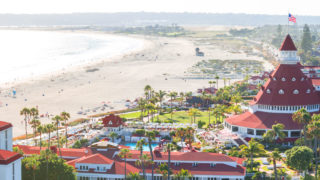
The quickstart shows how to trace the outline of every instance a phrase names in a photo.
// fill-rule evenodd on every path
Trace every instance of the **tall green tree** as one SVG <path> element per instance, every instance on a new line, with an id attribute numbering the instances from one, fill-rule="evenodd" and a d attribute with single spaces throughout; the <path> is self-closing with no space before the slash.
<path id="1" fill-rule="evenodd" d="M 286 164 L 300 172 L 304 171 L 308 171 L 307 170 L 309 166 L 312 161 L 313 157 L 313 150 L 306 146 L 294 146 L 294 147 L 286 151 L 285 150 L 286 158 Z"/>
<path id="2" fill-rule="evenodd" d="M 37 129 L 37 131 L 40 135 L 40 144 L 39 142 L 40 148 L 40 152 L 42 148 L 42 133 L 46 132 L 45 131 L 45 126 L 43 125 L 39 125 Z"/>
<path id="3" fill-rule="evenodd" d="M 165 180 L 169 179 L 168 178 L 168 176 L 169 172 L 168 174 L 169 169 L 167 163 L 164 163 L 160 164 L 157 170 L 156 171 L 156 172 L 161 174 L 162 175 L 162 179 Z"/>
<path id="4" fill-rule="evenodd" d="M 45 127 L 44 131 L 47 133 L 48 133 L 48 150 L 50 148 L 51 144 L 51 134 L 55 129 L 54 125 L 52 124 L 47 124 Z"/>
<path id="5" fill-rule="evenodd" d="M 112 142 L 115 142 L 115 138 L 119 137 L 118 136 L 118 134 L 114 132 L 111 132 L 109 135 L 109 136 L 112 140 Z"/>
<path id="6" fill-rule="evenodd" d="M 253 157 L 256 156 L 257 156 L 265 152 L 264 147 L 263 145 L 253 139 L 249 141 L 248 146 L 244 145 L 241 145 L 240 148 L 241 149 L 240 153 L 241 153 L 247 157 L 248 157 L 251 163 L 250 164 L 250 169 L 253 170 Z"/>
<path id="7" fill-rule="evenodd" d="M 156 97 L 158 98 L 160 105 L 160 109 L 159 113 L 161 114 L 162 113 L 161 109 L 162 111 L 162 103 L 164 99 L 165 95 L 166 97 L 166 92 L 161 90 L 160 89 L 157 93 L 156 91 Z"/>
<path id="8" fill-rule="evenodd" d="M 279 161 L 283 160 L 278 149 L 277 148 L 273 150 L 269 156 L 268 160 L 272 162 L 273 164 L 274 173 L 275 177 L 275 180 L 279 179 L 278 178 L 277 175 L 278 177 L 277 172 L 277 161 Z"/>
<path id="9" fill-rule="evenodd" d="M 65 146 L 67 149 L 68 137 L 68 125 L 67 121 L 70 119 L 70 115 L 69 113 L 64 111 L 65 112 L 61 112 L 60 115 L 62 119 L 62 121 L 64 121 L 63 125 L 65 126 L 65 138 L 66 136 Z"/>
<path id="10" fill-rule="evenodd" d="M 164 151 L 168 153 L 168 180 L 170 180 L 171 172 L 171 167 L 170 169 L 171 161 L 171 151 L 174 150 L 174 145 L 171 143 L 167 143 L 164 148 Z"/>
<path id="11" fill-rule="evenodd" d="M 28 128 L 28 122 L 30 118 L 30 109 L 29 109 L 25 107 L 20 111 L 20 115 L 23 115 L 24 116 L 25 128 L 25 137 L 27 140 Z"/>
<path id="12" fill-rule="evenodd" d="M 145 139 L 142 139 L 138 141 L 136 145 L 136 150 L 137 148 L 140 152 L 140 159 L 143 155 L 143 146 L 148 144 L 146 143 Z M 140 163 L 140 165 L 143 171 L 143 178 L 147 177 L 145 175 L 145 168 L 144 163 Z"/>
<path id="13" fill-rule="evenodd" d="M 62 156 L 61 153 L 60 145 L 59 130 L 59 125 L 62 120 L 61 116 L 57 115 L 56 116 L 52 118 L 52 120 L 55 126 L 56 126 L 55 130 L 56 129 L 57 140 L 57 144 L 59 151 L 60 158 Z"/>
<path id="14" fill-rule="evenodd" d="M 171 110 L 171 120 L 174 120 L 172 119 L 173 111 L 173 100 L 175 100 L 177 95 L 177 92 L 173 92 L 175 91 L 171 92 L 170 92 L 168 96 L 170 97 L 171 105 L 170 103 L 171 108 L 170 106 Z"/>
<path id="15" fill-rule="evenodd" d="M 314 114 L 312 117 L 312 122 L 307 126 L 308 132 L 308 134 L 312 136 L 314 140 L 314 148 L 315 162 L 316 163 L 315 170 L 315 175 L 316 179 L 318 176 L 318 160 L 319 162 L 318 155 L 318 142 L 320 138 L 320 114 Z"/>
<path id="16" fill-rule="evenodd" d="M 192 175 L 188 170 L 182 169 L 181 170 L 174 174 L 174 175 L 173 179 L 176 180 L 183 180 L 192 178 Z"/>
<path id="17" fill-rule="evenodd" d="M 35 118 L 31 120 L 30 123 L 31 126 L 33 130 L 33 136 L 35 143 L 36 147 L 37 145 L 37 143 L 35 139 L 36 137 L 37 129 L 41 124 L 39 120 Z"/>
<path id="18" fill-rule="evenodd" d="M 312 49 L 312 42 L 311 33 L 308 25 L 306 24 L 305 23 L 303 30 L 303 34 L 301 43 L 301 47 L 305 52 L 313 50 Z"/>
<path id="19" fill-rule="evenodd" d="M 125 164 L 124 171 L 125 176 L 125 180 L 127 179 L 127 175 L 126 170 L 127 170 L 126 166 L 127 162 L 127 158 L 129 158 L 133 155 L 131 154 L 129 149 L 121 149 L 119 155 L 120 157 L 124 159 Z"/>
<path id="20" fill-rule="evenodd" d="M 127 177 L 128 180 L 142 180 L 141 175 L 140 177 L 139 173 L 136 173 L 130 172 Z"/>
<path id="21" fill-rule="evenodd" d="M 308 111 L 304 108 L 302 108 L 297 111 L 293 113 L 292 117 L 293 121 L 294 121 L 302 125 L 303 125 L 304 142 L 304 145 L 306 145 L 306 130 L 307 130 L 306 128 L 309 123 L 311 120 L 311 116 L 309 112 L 306 112 Z"/>
<path id="22" fill-rule="evenodd" d="M 154 162 L 154 159 L 152 145 L 152 141 L 155 140 L 156 135 L 154 131 L 147 131 L 145 132 L 145 136 L 146 136 L 148 140 L 149 150 L 151 158 L 151 161 Z M 152 168 L 152 178 L 150 179 L 154 179 L 154 163 L 151 164 Z"/>
<path id="23" fill-rule="evenodd" d="M 143 178 L 146 179 L 146 175 L 145 170 L 146 167 L 153 163 L 150 158 L 150 156 L 146 154 L 142 154 L 142 156 L 140 156 L 140 158 L 136 161 L 136 165 L 142 167 L 143 169 Z"/>
<path id="24" fill-rule="evenodd" d="M 22 165 L 22 179 L 26 179 L 26 180 L 35 178 L 40 180 L 41 179 L 54 180 L 61 179 L 59 180 L 68 179 L 75 179 L 76 177 L 75 172 L 74 174 L 75 169 L 71 166 L 66 164 L 66 161 L 60 158 L 49 150 L 48 149 L 43 151 L 42 152 L 41 150 L 40 155 L 35 155 L 27 157 L 26 157 L 21 161 Z M 49 169 L 46 167 L 50 167 L 50 171 L 46 171 Z"/>
<path id="25" fill-rule="evenodd" d="M 175 134 L 176 137 L 180 138 L 181 144 L 181 150 L 183 151 L 184 146 L 183 148 L 184 141 L 186 137 L 186 129 L 182 127 L 180 127 L 176 129 Z"/>
<path id="26" fill-rule="evenodd" d="M 274 142 L 279 138 L 281 140 L 286 137 L 285 133 L 283 131 L 285 127 L 284 124 L 280 123 L 278 123 L 273 125 L 272 124 L 272 129 L 267 131 L 263 136 L 263 139 L 270 143 L 273 142 Z"/>

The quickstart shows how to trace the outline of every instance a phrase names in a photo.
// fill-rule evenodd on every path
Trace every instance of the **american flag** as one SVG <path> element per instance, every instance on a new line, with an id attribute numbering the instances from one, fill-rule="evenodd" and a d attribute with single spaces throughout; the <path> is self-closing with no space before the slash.
<path id="1" fill-rule="evenodd" d="M 289 13 L 288 20 L 292 22 L 296 23 L 296 18 Z"/>

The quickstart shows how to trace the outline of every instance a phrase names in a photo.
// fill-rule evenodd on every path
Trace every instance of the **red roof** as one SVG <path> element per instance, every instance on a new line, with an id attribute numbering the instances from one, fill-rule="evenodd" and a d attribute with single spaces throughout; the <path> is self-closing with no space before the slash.
<path id="1" fill-rule="evenodd" d="M 259 112 L 259 111 L 254 113 L 248 112 L 246 112 L 242 114 L 233 116 L 226 119 L 224 120 L 229 124 L 243 127 L 261 129 L 271 129 L 273 124 L 281 123 L 285 125 L 285 130 L 297 130 L 302 128 L 302 126 L 292 120 L 292 114 L 277 113 L 273 113 Z"/>
<path id="2" fill-rule="evenodd" d="M 304 105 L 319 104 L 320 100 L 319 96 L 315 90 L 310 79 L 305 76 L 300 69 L 300 65 L 296 64 L 280 64 L 272 74 L 268 81 L 264 84 L 263 89 L 260 90 L 257 95 L 254 99 L 252 103 L 256 104 L 275 105 Z M 279 94 L 280 89 L 284 91 L 284 94 Z M 298 94 L 293 93 L 294 90 L 299 90 Z M 268 88 L 270 91 L 270 93 L 267 93 Z M 310 93 L 306 92 L 310 89 Z"/>
<path id="3" fill-rule="evenodd" d="M 171 160 L 176 161 L 205 161 L 224 162 L 233 162 L 235 161 L 228 156 L 223 154 L 214 153 L 202 152 L 171 152 Z M 168 158 L 168 153 L 164 152 L 155 153 L 154 159 L 157 160 L 167 160 Z M 139 159 L 140 153 L 140 151 L 136 150 L 132 150 L 129 152 L 133 155 L 129 158 L 132 159 Z M 147 153 L 149 152 L 145 152 L 143 153 Z"/>
<path id="4" fill-rule="evenodd" d="M 318 86 L 320 86 L 320 79 L 311 79 L 313 85 Z"/>
<path id="5" fill-rule="evenodd" d="M 92 153 L 93 152 L 89 149 L 84 148 L 78 149 L 64 148 L 60 148 L 61 150 L 61 156 L 67 159 L 79 158 L 87 155 L 91 155 Z M 40 154 L 40 147 L 36 146 L 17 145 L 14 145 L 14 147 L 18 147 L 20 149 L 25 153 L 23 154 L 29 155 L 36 154 Z M 55 151 L 59 156 L 59 150 L 57 149 Z M 47 149 L 47 147 L 42 147 L 42 151 L 43 150 Z M 50 149 L 52 150 L 56 148 L 51 147 Z M 86 152 L 87 150 L 87 154 Z"/>
<path id="6" fill-rule="evenodd" d="M 15 152 L 13 152 L 5 150 L 0 150 L 0 163 L 1 165 L 5 165 L 15 161 L 23 156 L 21 156 L 21 155 Z"/>
<path id="7" fill-rule="evenodd" d="M 211 167 L 209 163 L 199 163 L 196 167 L 192 166 L 192 163 L 181 163 L 177 166 L 173 163 L 171 163 L 170 167 L 172 171 L 173 175 L 174 174 L 178 172 L 182 170 L 180 169 L 185 169 L 189 171 L 192 175 L 203 175 L 230 176 L 244 176 L 246 171 L 246 168 L 238 165 L 235 167 L 224 164 L 216 164 L 215 166 Z M 151 174 L 152 169 L 151 166 L 147 166 L 149 167 L 146 167 L 146 173 Z M 126 164 L 129 164 L 137 168 L 141 168 L 137 166 L 136 166 L 135 162 L 129 162 Z M 158 169 L 158 165 L 156 163 L 154 169 Z"/>
<path id="8" fill-rule="evenodd" d="M 296 48 L 292 39 L 290 35 L 288 34 L 282 44 L 280 48 L 280 51 L 297 51 L 297 48 Z"/>
<path id="9" fill-rule="evenodd" d="M 122 120 L 122 118 L 120 118 L 120 117 L 113 114 L 111 114 L 107 116 L 102 119 L 104 126 L 105 127 L 118 127 L 124 124 Z"/>
<path id="10" fill-rule="evenodd" d="M 7 122 L 1 121 L 0 122 L 0 131 L 7 129 L 13 126 L 12 125 L 12 124 Z"/>
<path id="11" fill-rule="evenodd" d="M 94 154 L 89 156 L 85 156 L 77 160 L 76 163 L 93 164 L 112 164 L 114 161 L 98 153 L 96 154 Z"/>

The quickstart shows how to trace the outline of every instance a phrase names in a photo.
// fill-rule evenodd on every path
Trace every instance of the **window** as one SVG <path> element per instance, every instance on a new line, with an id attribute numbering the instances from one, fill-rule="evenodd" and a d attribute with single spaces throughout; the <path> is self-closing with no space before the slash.
<path id="1" fill-rule="evenodd" d="M 304 81 L 304 77 L 303 78 L 302 76 L 301 81 Z"/>
<path id="2" fill-rule="evenodd" d="M 286 78 L 282 77 L 284 78 L 281 78 L 282 81 L 286 81 Z"/>
<path id="3" fill-rule="evenodd" d="M 215 165 L 215 163 L 210 163 L 210 167 L 214 167 Z"/>
<path id="4" fill-rule="evenodd" d="M 236 126 L 232 126 L 232 132 L 238 132 L 239 128 Z"/>
<path id="5" fill-rule="evenodd" d="M 273 77 L 273 80 L 276 81 L 278 79 L 275 77 Z"/>
<path id="6" fill-rule="evenodd" d="M 9 150 L 8 145 L 8 130 L 5 130 L 5 150 Z"/>
<path id="7" fill-rule="evenodd" d="M 297 80 L 296 79 L 294 76 L 292 79 L 293 82 Z"/>
<path id="8" fill-rule="evenodd" d="M 264 135 L 266 131 L 264 130 L 256 130 L 256 135 L 258 136 L 260 136 Z"/>
<path id="9" fill-rule="evenodd" d="M 247 134 L 252 135 L 254 135 L 254 130 L 252 129 L 247 129 Z"/>
<path id="10" fill-rule="evenodd" d="M 291 137 L 300 137 L 300 131 L 292 131 L 291 133 Z"/>
<path id="11" fill-rule="evenodd" d="M 299 94 L 299 92 L 296 88 L 293 92 L 293 94 Z"/>
<path id="12" fill-rule="evenodd" d="M 194 167 L 195 167 L 199 164 L 196 162 L 195 162 L 191 165 Z"/>
<path id="13" fill-rule="evenodd" d="M 180 163 L 178 162 L 173 163 L 176 165 L 174 166 L 179 166 Z"/>
<path id="14" fill-rule="evenodd" d="M 279 91 L 279 94 L 284 94 L 284 92 L 281 88 Z"/>
<path id="15" fill-rule="evenodd" d="M 306 93 L 310 93 L 312 91 L 309 89 L 307 89 Z"/>
<path id="16" fill-rule="evenodd" d="M 271 93 L 270 89 L 267 89 L 266 91 L 269 95 Z"/>

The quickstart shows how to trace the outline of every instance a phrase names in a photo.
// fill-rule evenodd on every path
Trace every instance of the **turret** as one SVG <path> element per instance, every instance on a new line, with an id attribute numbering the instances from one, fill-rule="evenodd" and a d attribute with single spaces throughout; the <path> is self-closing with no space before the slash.
<path id="1" fill-rule="evenodd" d="M 296 48 L 290 35 L 288 34 L 282 44 L 279 50 L 280 52 L 279 56 L 279 60 L 281 64 L 296 64 L 300 62 L 300 58 L 301 57 L 297 56 L 297 48 Z"/>

